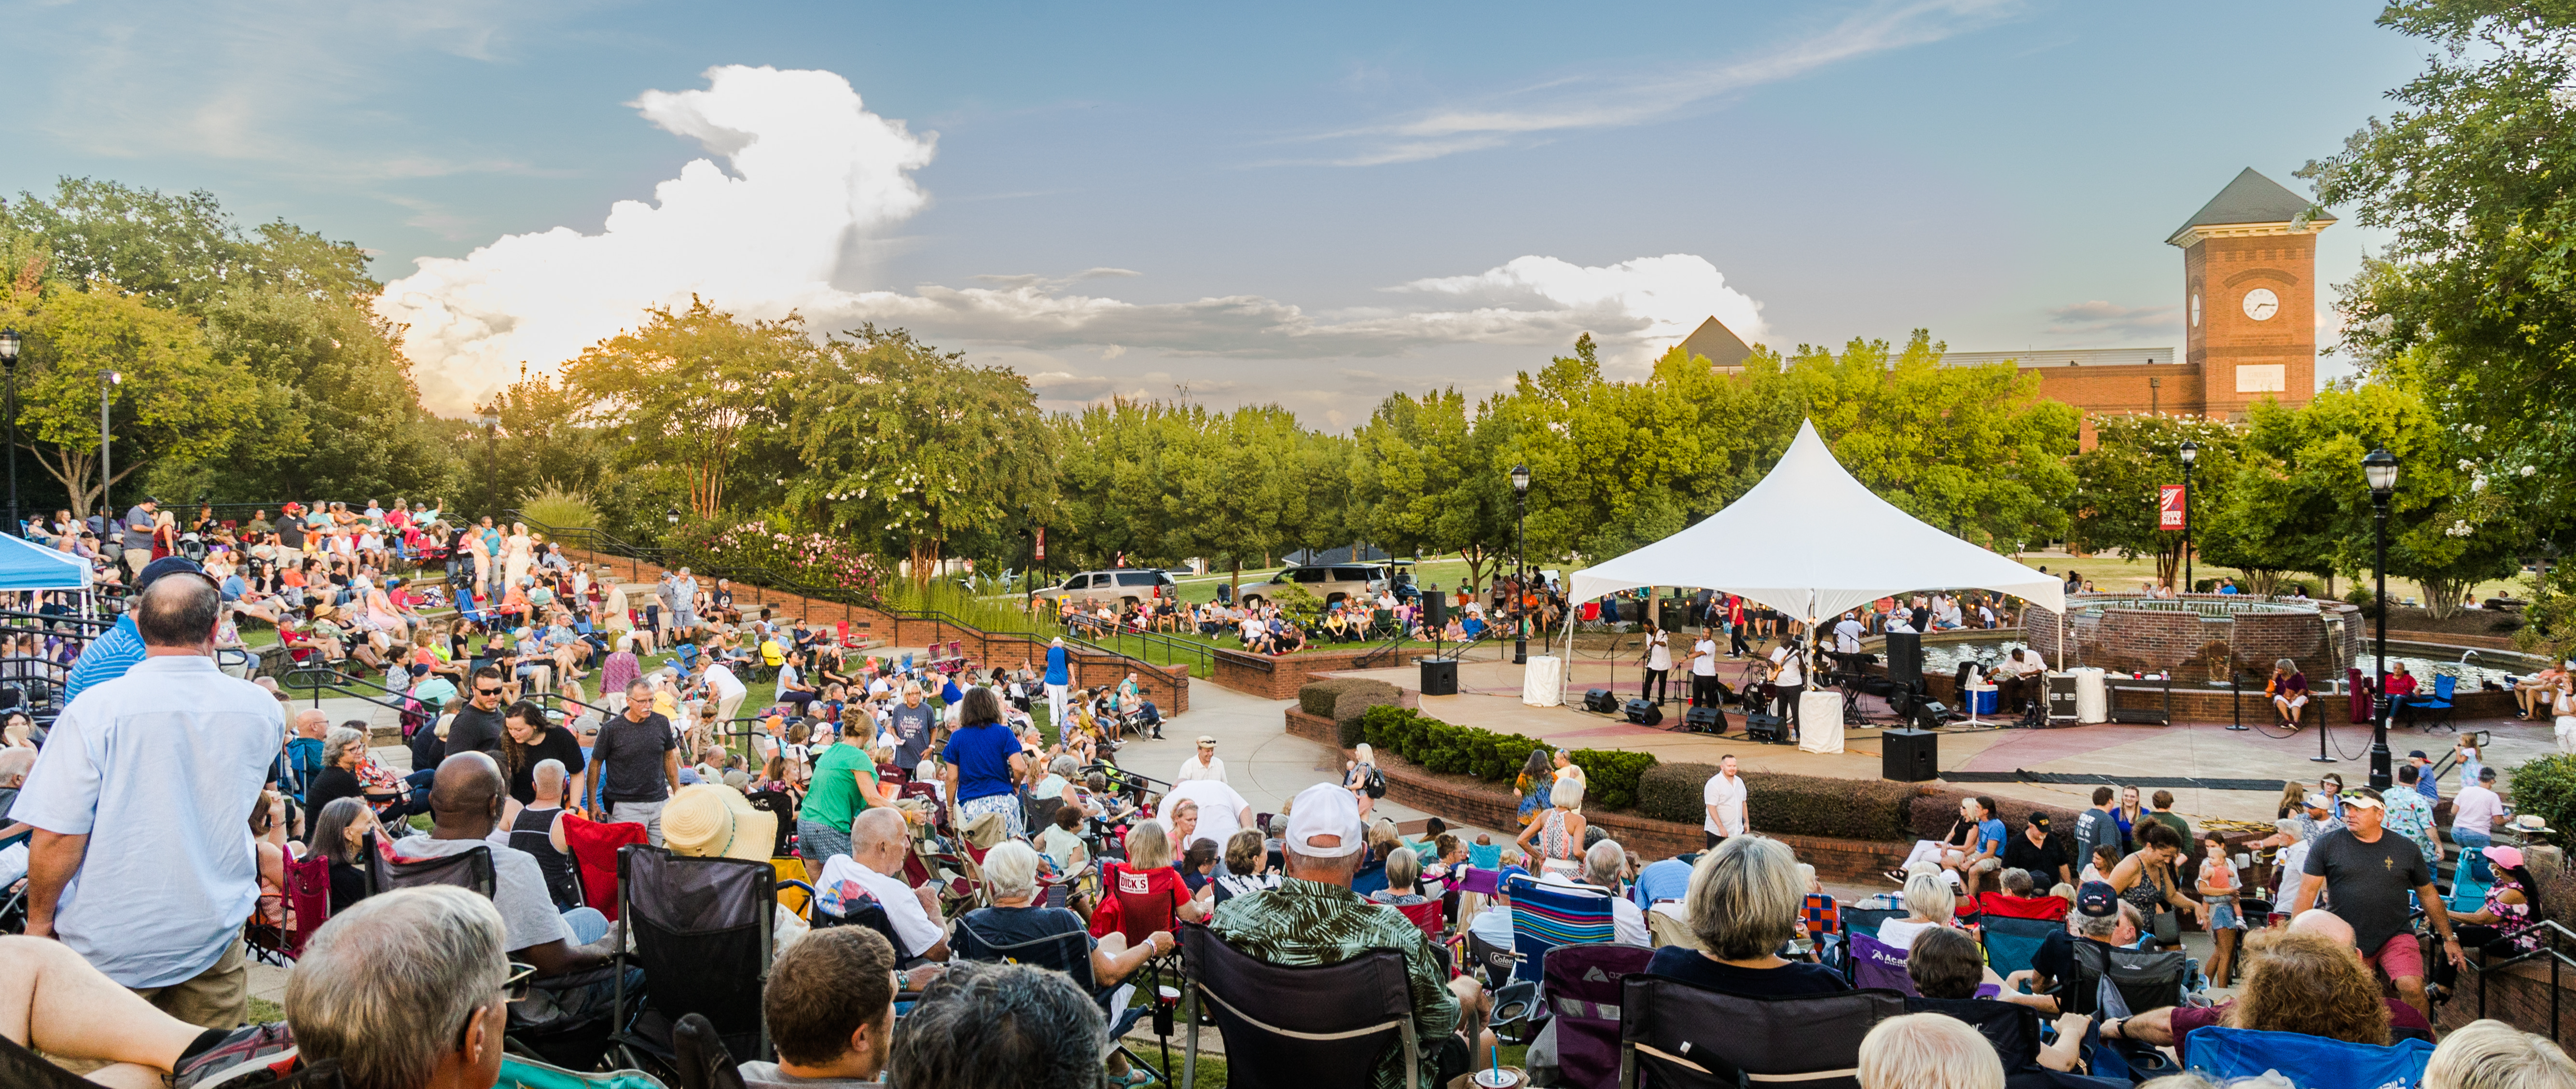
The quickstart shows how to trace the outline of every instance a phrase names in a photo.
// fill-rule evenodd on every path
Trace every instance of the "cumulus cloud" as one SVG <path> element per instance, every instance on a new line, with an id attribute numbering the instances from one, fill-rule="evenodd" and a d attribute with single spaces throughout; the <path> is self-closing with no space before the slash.
<path id="1" fill-rule="evenodd" d="M 1214 295 L 1181 302 L 1135 303 L 1093 292 L 1141 273 L 1098 266 L 1067 275 L 999 274 L 974 277 L 975 286 L 848 290 L 885 229 L 919 211 L 928 199 L 911 175 L 933 158 L 936 138 L 870 112 L 847 81 L 834 73 L 729 66 L 709 70 L 705 90 L 645 93 L 632 104 L 645 119 L 725 160 L 695 159 L 655 189 L 654 202 L 618 201 L 597 234 L 565 228 L 501 238 L 461 258 L 422 258 L 415 273 L 388 285 L 378 311 L 403 324 L 426 401 L 441 411 L 459 411 L 506 382 L 522 362 L 546 370 L 640 320 L 646 306 L 684 304 L 693 293 L 746 318 L 802 313 L 820 330 L 870 320 L 909 327 L 938 343 L 1013 352 L 1086 349 L 1105 362 L 1137 349 L 1171 357 L 1266 359 L 1383 358 L 1457 344 L 1561 346 L 1590 331 L 1617 357 L 1636 361 L 1663 351 L 1713 314 L 1750 340 L 1763 334 L 1760 307 L 1701 256 L 1674 253 L 1591 267 L 1545 256 L 1523 256 L 1477 273 L 1417 279 L 1382 288 L 1378 304 L 1318 312 L 1258 295 Z M 1043 397 L 1058 401 L 1095 399 L 1124 384 L 1046 365 L 1022 366 Z"/>

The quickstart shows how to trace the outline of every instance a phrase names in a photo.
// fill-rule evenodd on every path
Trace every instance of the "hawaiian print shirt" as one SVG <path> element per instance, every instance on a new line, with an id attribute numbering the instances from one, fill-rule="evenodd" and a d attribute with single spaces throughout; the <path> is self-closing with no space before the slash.
<path id="1" fill-rule="evenodd" d="M 2437 865 L 2443 854 L 2434 834 L 2435 814 L 2432 804 L 2414 790 L 2392 789 L 2384 795 L 2386 814 L 2384 821 L 2385 827 L 2413 841 L 2422 853 L 2429 868 Z"/>
<path id="2" fill-rule="evenodd" d="M 1218 908 L 1211 925 L 1215 935 L 1240 952 L 1282 966 L 1333 965 L 1378 948 L 1393 948 L 1403 953 L 1406 963 L 1423 1084 L 1432 1084 L 1440 1042 L 1454 1031 L 1461 1011 L 1421 930 L 1394 908 L 1370 904 L 1343 886 L 1284 877 L 1278 888 L 1230 898 Z M 1373 1083 L 1379 1089 L 1404 1086 L 1401 1048 L 1391 1048 Z"/>

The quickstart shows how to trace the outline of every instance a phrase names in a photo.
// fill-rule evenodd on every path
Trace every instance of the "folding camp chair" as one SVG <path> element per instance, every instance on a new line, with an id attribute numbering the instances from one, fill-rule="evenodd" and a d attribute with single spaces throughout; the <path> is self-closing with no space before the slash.
<path id="1" fill-rule="evenodd" d="M 771 1057 L 760 999 L 770 969 L 776 901 L 775 873 L 766 861 L 687 857 L 646 845 L 629 845 L 618 852 L 617 897 L 630 942 L 616 953 L 611 1042 L 623 1065 L 668 1072 L 677 1063 L 670 1033 L 677 1018 L 693 1012 L 707 1017 L 731 1053 L 759 1060 Z M 630 963 L 642 967 L 653 986 L 631 1014 L 625 981 Z"/>
<path id="2" fill-rule="evenodd" d="M 1856 987 L 1891 989 L 1909 997 L 1918 995 L 1907 968 L 1908 951 L 1882 942 L 1872 935 L 1855 933 L 1849 936 L 1849 960 L 1852 981 Z"/>
<path id="3" fill-rule="evenodd" d="M 289 857 L 285 862 L 285 905 L 289 922 L 282 927 L 260 924 L 255 917 L 249 925 L 249 937 L 253 953 L 268 963 L 284 965 L 299 957 L 306 942 L 330 916 L 330 860 L 317 854 L 300 859 Z"/>
<path id="4" fill-rule="evenodd" d="M 573 855 L 587 905 L 600 911 L 611 923 L 619 920 L 618 879 L 618 853 L 624 846 L 647 843 L 650 837 L 645 825 L 627 822 L 600 823 L 567 813 L 561 820 L 569 853 Z"/>
<path id="5" fill-rule="evenodd" d="M 840 926 L 862 926 L 876 931 L 885 938 L 895 954 L 898 968 L 907 968 L 928 962 L 920 953 L 909 952 L 893 927 L 890 917 L 882 904 L 863 893 L 864 898 L 855 905 L 845 904 L 843 913 L 835 914 L 825 909 L 818 900 L 810 901 L 808 921 L 813 928 L 818 929 Z"/>
<path id="6" fill-rule="evenodd" d="M 783 791 L 768 790 L 748 794 L 745 799 L 757 810 L 771 813 L 777 817 L 776 841 L 772 853 L 773 857 L 794 856 L 795 833 L 797 806 L 792 796 Z"/>
<path id="7" fill-rule="evenodd" d="M 2434 692 L 2429 696 L 2418 694 L 2397 701 L 2417 726 L 2429 729 L 2436 726 L 2457 731 L 2453 719 L 2455 708 L 2454 699 L 2458 678 L 2447 674 L 2437 674 L 2434 678 Z M 2428 719 L 2425 712 L 2439 712 Z"/>
<path id="8" fill-rule="evenodd" d="M 1889 919 L 1901 919 L 1909 916 L 1910 912 L 1902 908 L 1886 909 L 1845 906 L 1841 910 L 1843 929 L 1847 935 L 1876 935 L 1881 924 Z"/>
<path id="9" fill-rule="evenodd" d="M 1514 926 L 1515 979 L 1536 982 L 1543 978 L 1544 957 L 1550 949 L 1564 945 L 1608 944 L 1617 940 L 1610 897 L 1599 892 L 1546 886 L 1524 875 L 1516 875 L 1502 886 L 1502 893 L 1510 899 Z"/>
<path id="10" fill-rule="evenodd" d="M 2063 924 L 2038 920 L 1989 915 L 1985 917 L 1981 929 L 1989 966 L 2001 977 L 2032 968 L 2032 961 L 2050 933 L 2063 931 Z"/>
<path id="11" fill-rule="evenodd" d="M 2045 921 L 2062 924 L 2071 905 L 2064 899 L 2053 896 L 2019 897 L 1990 890 L 1978 893 L 1973 904 L 1973 913 L 1988 919 L 2000 917 Z"/>
<path id="12" fill-rule="evenodd" d="M 2040 1018 L 2032 1007 L 1984 999 L 1939 999 L 1912 997 L 1904 1001 L 1907 1013 L 1934 1013 L 1968 1023 L 1985 1037 L 2000 1058 L 2008 1089 L 2125 1089 L 2132 1083 L 2050 1070 L 2039 1064 L 2038 1053 L 2044 1041 Z"/>
<path id="13" fill-rule="evenodd" d="M 2151 953 L 2079 939 L 2073 943 L 2069 979 L 2061 982 L 2057 991 L 2060 1009 L 2065 1012 L 2118 1016 L 2179 1004 L 2187 965 L 2185 954 L 2178 950 Z M 2113 998 L 2126 1008 L 2105 1010 Z"/>
<path id="14" fill-rule="evenodd" d="M 1124 1053 L 1133 1068 L 1154 1072 L 1168 1084 L 1168 1072 L 1156 1071 L 1121 1042 L 1136 1023 L 1155 1008 L 1155 1004 L 1130 1005 L 1134 984 L 1100 987 L 1093 973 L 1088 935 L 1080 929 L 1016 943 L 996 943 L 974 925 L 974 912 L 959 918 L 951 931 L 951 958 L 1001 963 L 1020 963 L 1063 973 L 1101 1006 L 1110 1030 L 1104 1057 Z"/>
<path id="15" fill-rule="evenodd" d="M 1421 1089 L 1421 1042 L 1415 1035 L 1404 955 L 1394 949 L 1373 949 L 1334 965 L 1291 967 L 1269 964 L 1228 946 L 1205 926 L 1183 929 L 1184 1015 L 1188 1022 L 1182 1088 L 1195 1085 L 1201 1001 L 1221 1032 L 1228 1066 L 1228 1085 L 1237 1089 L 1366 1085 L 1391 1049 L 1400 1049 L 1407 1089 Z"/>
<path id="16" fill-rule="evenodd" d="M 367 877 L 370 896 L 404 888 L 444 885 L 465 888 L 490 898 L 496 887 L 496 877 L 490 848 L 480 844 L 457 854 L 411 861 L 399 861 L 393 858 L 393 845 L 386 844 L 368 853 Z"/>
<path id="17" fill-rule="evenodd" d="M 2385 1046 L 2350 1043 L 2319 1036 L 2213 1026 L 2195 1030 L 2184 1038 L 2184 1065 L 2220 1081 L 2239 1076 L 2254 1076 L 2273 1069 L 2298 1072 L 2302 1089 L 2370 1089 L 2390 1085 L 2421 1084 L 2434 1044 L 2420 1039 L 2407 1039 Z"/>
<path id="18" fill-rule="evenodd" d="M 1644 972 L 1652 959 L 1653 950 L 1627 945 L 1558 946 L 1545 956 L 1543 990 L 1555 1016 L 1558 1084 L 1586 1089 L 1605 1089 L 1616 1082 L 1619 1065 L 1620 981 L 1627 975 Z"/>
<path id="19" fill-rule="evenodd" d="M 1656 1089 L 1735 1089 L 1751 1083 L 1792 1083 L 1803 1089 L 1859 1089 L 1857 1066 L 1859 1045 L 1874 1025 L 1904 1012 L 1905 997 L 1887 990 L 1865 990 L 1824 995 L 1761 999 L 1734 996 L 1638 972 L 1622 979 L 1620 1089 L 1636 1089 L 1644 1072 Z"/>

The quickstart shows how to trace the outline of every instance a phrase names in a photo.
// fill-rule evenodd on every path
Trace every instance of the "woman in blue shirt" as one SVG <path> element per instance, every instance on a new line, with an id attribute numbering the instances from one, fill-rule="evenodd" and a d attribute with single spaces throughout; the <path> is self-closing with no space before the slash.
<path id="1" fill-rule="evenodd" d="M 991 689 L 979 686 L 964 692 L 960 706 L 960 724 L 941 751 L 947 794 L 956 803 L 960 827 L 987 813 L 1000 813 L 1010 836 L 1025 835 L 1023 808 L 1016 786 L 1026 775 L 1026 758 L 1017 735 L 1001 723 L 1000 701 Z"/>

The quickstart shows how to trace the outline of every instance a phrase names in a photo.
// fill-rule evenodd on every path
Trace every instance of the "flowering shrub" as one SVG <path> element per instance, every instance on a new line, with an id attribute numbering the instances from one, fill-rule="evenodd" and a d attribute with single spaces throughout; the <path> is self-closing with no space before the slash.
<path id="1" fill-rule="evenodd" d="M 877 559 L 843 540 L 818 533 L 788 532 L 771 528 L 764 519 L 723 525 L 708 525 L 682 535 L 676 546 L 694 562 L 712 568 L 763 568 L 795 583 L 855 591 L 864 600 L 874 601 L 885 580 Z"/>

